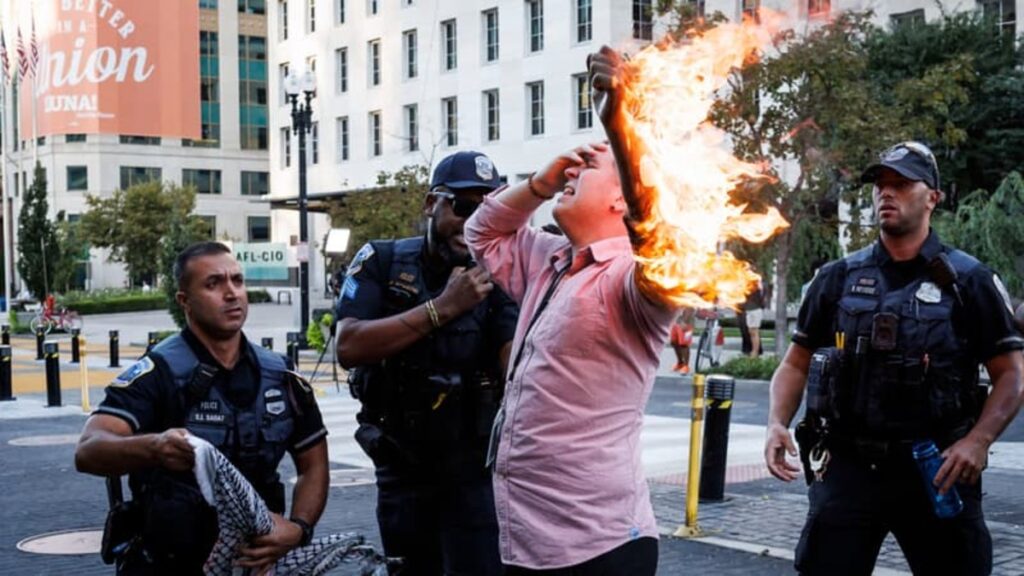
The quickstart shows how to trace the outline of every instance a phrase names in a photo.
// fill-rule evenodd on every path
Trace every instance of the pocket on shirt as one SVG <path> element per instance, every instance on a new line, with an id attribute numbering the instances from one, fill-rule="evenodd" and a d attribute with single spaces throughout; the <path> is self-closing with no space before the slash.
<path id="1" fill-rule="evenodd" d="M 606 311 L 601 301 L 594 298 L 573 298 L 569 306 L 549 310 L 544 314 L 552 314 L 544 321 L 544 330 L 537 333 L 537 343 L 554 353 L 581 358 L 595 358 L 595 347 L 611 336 Z"/>

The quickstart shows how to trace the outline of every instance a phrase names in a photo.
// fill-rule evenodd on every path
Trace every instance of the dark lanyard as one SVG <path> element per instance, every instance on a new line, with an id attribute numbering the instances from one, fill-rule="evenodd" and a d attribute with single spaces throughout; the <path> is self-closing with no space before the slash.
<path id="1" fill-rule="evenodd" d="M 511 382 L 514 378 L 515 371 L 522 358 L 525 347 L 527 337 L 537 322 L 540 316 L 547 306 L 558 284 L 568 271 L 571 266 L 571 262 L 556 273 L 528 325 L 524 334 L 510 371 L 508 381 Z"/>

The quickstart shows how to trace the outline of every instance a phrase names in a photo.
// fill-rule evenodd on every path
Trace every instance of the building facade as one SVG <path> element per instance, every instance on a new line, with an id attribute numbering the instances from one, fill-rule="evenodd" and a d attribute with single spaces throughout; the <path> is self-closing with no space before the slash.
<path id="1" fill-rule="evenodd" d="M 116 190 L 151 179 L 195 186 L 197 193 L 195 212 L 209 222 L 212 238 L 242 242 L 265 242 L 271 239 L 270 208 L 260 197 L 269 194 L 268 145 L 268 44 L 265 0 L 191 0 L 199 3 L 199 48 L 201 139 L 194 140 L 115 134 L 60 134 L 38 138 L 34 144 L 31 135 L 18 133 L 17 106 L 6 106 L 7 191 L 11 201 L 12 222 L 16 225 L 22 194 L 32 182 L 35 157 L 46 171 L 51 214 L 63 212 L 74 221 L 87 209 L 86 196 L 108 197 Z M 82 261 L 77 287 L 91 289 L 126 286 L 129 280 L 122 265 L 108 261 L 108 251 L 93 248 L 88 262 Z M 16 102 L 17 85 L 8 88 L 7 102 Z M 20 2 L 14 1 L 7 5 L 6 16 L 15 13 Z M 16 62 L 11 31 L 7 31 L 8 49 Z M 154 101 L 154 114 L 163 103 Z"/>

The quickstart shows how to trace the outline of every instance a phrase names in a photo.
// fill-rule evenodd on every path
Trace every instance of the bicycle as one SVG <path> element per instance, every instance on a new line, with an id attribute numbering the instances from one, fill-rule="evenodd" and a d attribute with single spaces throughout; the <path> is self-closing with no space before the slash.
<path id="1" fill-rule="evenodd" d="M 83 322 L 81 318 L 77 312 L 70 310 L 63 306 L 55 307 L 43 306 L 31 320 L 29 325 L 32 333 L 36 333 L 41 326 L 45 334 L 49 334 L 55 328 L 68 333 L 72 329 L 81 329 Z"/>
<path id="2" fill-rule="evenodd" d="M 705 320 L 705 326 L 699 338 L 694 366 L 694 373 L 701 373 L 706 361 L 708 367 L 718 367 L 724 342 L 724 332 L 719 322 L 719 315 L 716 309 L 708 309 L 706 310 L 698 310 L 697 317 Z"/>

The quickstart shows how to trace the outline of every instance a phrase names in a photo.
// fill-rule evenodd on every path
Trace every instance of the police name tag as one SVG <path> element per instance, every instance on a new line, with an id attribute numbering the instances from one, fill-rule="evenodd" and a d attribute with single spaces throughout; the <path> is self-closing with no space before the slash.
<path id="1" fill-rule="evenodd" d="M 930 281 L 926 281 L 921 284 L 915 295 L 918 300 L 927 303 L 939 303 L 941 300 L 941 290 L 937 285 Z"/>
<path id="2" fill-rule="evenodd" d="M 282 414 L 285 410 L 285 404 L 282 391 L 276 388 L 268 389 L 264 394 L 266 412 L 274 416 Z"/>

